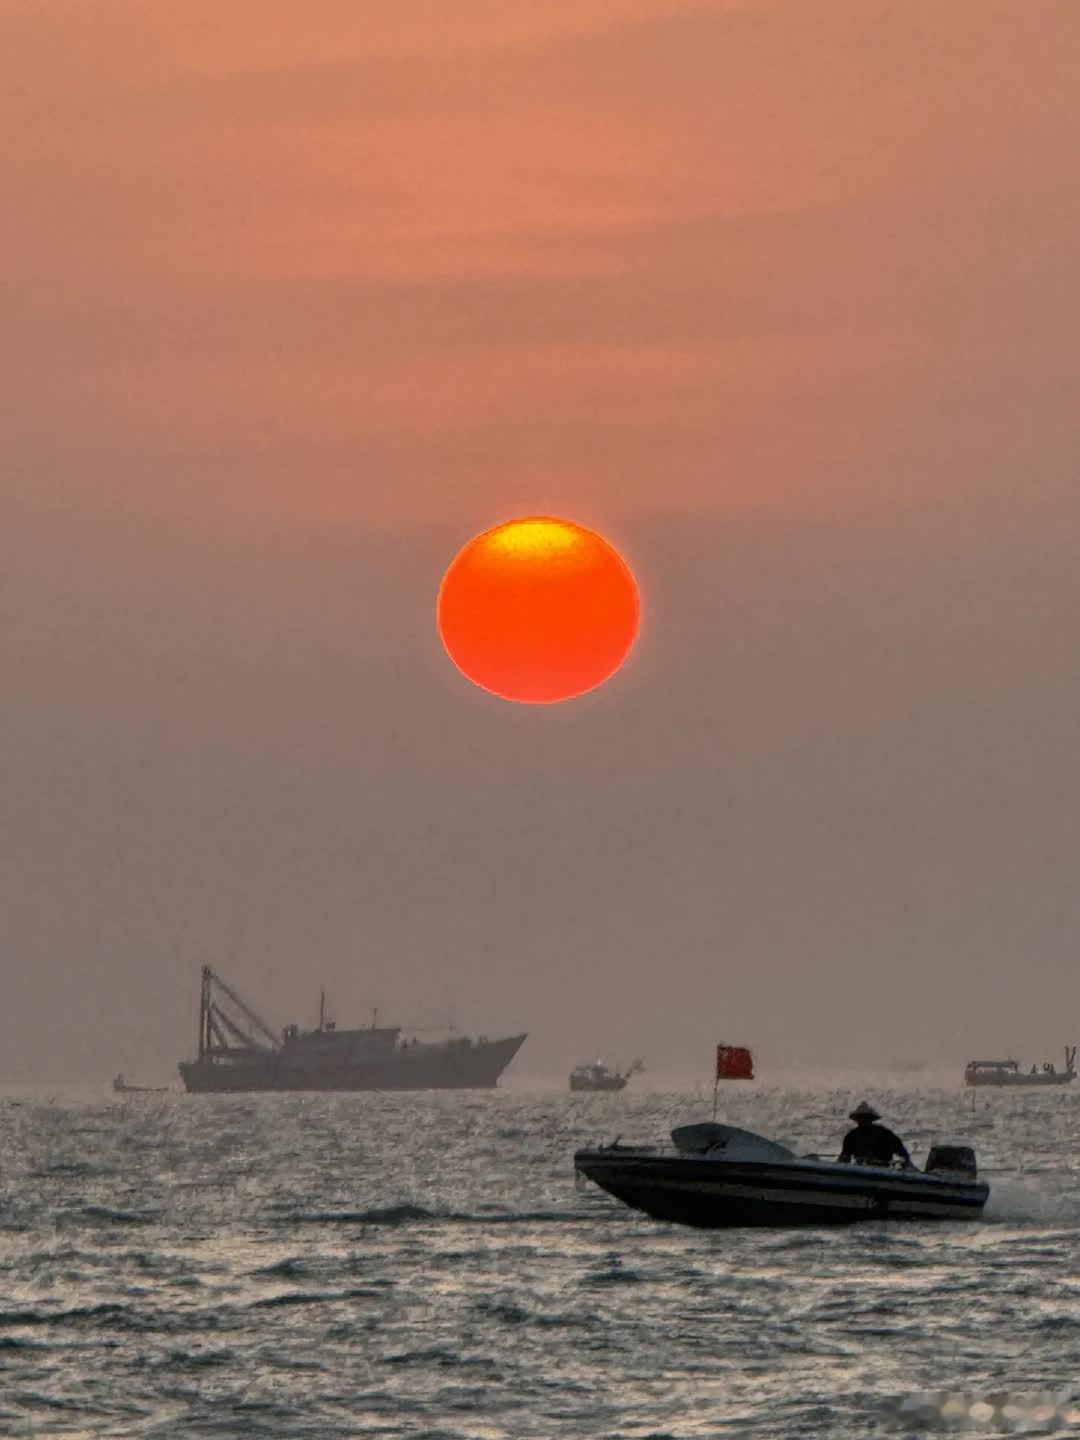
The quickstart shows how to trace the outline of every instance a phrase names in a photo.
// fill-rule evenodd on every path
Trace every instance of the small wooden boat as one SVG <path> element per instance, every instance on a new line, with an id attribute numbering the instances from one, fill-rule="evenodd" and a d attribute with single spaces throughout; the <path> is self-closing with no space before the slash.
<path id="1" fill-rule="evenodd" d="M 602 1061 L 598 1060 L 590 1064 L 584 1064 L 576 1067 L 571 1073 L 569 1079 L 569 1090 L 576 1092 L 617 1092 L 625 1088 L 632 1075 L 643 1072 L 645 1067 L 641 1060 L 635 1060 L 626 1072 L 612 1071 Z"/>
<path id="2" fill-rule="evenodd" d="M 1039 1088 L 1069 1084 L 1075 1077 L 1076 1045 L 1065 1049 L 1065 1069 L 1059 1072 L 1052 1063 L 1045 1063 L 1039 1068 L 1033 1064 L 1029 1070 L 1025 1070 L 1015 1059 L 993 1060 L 973 1060 L 965 1066 L 964 1079 L 966 1086 L 1014 1087 L 1019 1088 Z"/>
<path id="3" fill-rule="evenodd" d="M 152 1087 L 129 1084 L 122 1073 L 114 1077 L 112 1084 L 113 1092 L 126 1094 L 133 1093 L 165 1093 L 169 1087 Z"/>
<path id="4" fill-rule="evenodd" d="M 737 1127 L 706 1122 L 672 1130 L 675 1151 L 615 1144 L 579 1150 L 574 1157 L 575 1169 L 622 1202 L 657 1219 L 701 1227 L 820 1225 L 874 1219 L 933 1220 L 979 1218 L 989 1195 L 989 1185 L 977 1177 L 974 1151 L 966 1145 L 939 1145 L 930 1149 L 924 1169 L 838 1163 L 810 1155 L 799 1157 L 787 1147 Z"/>

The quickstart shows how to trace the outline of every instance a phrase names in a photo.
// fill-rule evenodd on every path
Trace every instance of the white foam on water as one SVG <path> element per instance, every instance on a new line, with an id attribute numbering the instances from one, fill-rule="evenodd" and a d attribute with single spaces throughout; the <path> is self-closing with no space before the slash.
<path id="1" fill-rule="evenodd" d="M 990 1178 L 991 1192 L 983 1217 L 993 1222 L 1050 1225 L 1071 1225 L 1080 1222 L 1080 1198 L 1063 1192 L 1033 1177 L 1005 1176 Z"/>

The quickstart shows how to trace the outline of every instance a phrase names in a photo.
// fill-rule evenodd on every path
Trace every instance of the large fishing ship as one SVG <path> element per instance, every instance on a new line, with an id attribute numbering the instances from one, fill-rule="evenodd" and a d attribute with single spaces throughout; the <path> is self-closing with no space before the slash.
<path id="1" fill-rule="evenodd" d="M 377 1011 L 370 1027 L 342 1030 L 326 1016 L 325 998 L 321 1001 L 318 1028 L 307 1031 L 292 1023 L 278 1033 L 209 966 L 202 967 L 197 1058 L 179 1063 L 180 1073 L 188 1092 L 308 1091 L 355 1091 L 493 1088 L 527 1037 L 523 1033 L 495 1040 L 455 1035 L 436 1042 L 407 1037 L 401 1027 L 377 1026 Z"/>

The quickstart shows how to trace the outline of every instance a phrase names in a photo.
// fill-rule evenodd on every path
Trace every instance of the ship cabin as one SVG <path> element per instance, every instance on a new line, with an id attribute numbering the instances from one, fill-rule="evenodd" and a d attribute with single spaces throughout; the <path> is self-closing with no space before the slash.
<path id="1" fill-rule="evenodd" d="M 604 1083 L 612 1078 L 612 1073 L 607 1065 L 598 1060 L 590 1064 L 581 1064 L 574 1069 L 571 1075 L 571 1080 L 587 1084 L 595 1085 Z"/>
<path id="2" fill-rule="evenodd" d="M 999 1060 L 972 1060 L 965 1068 L 965 1081 L 969 1083 L 978 1080 L 986 1081 L 1005 1080 L 1020 1074 L 1020 1064 L 1014 1059 L 1001 1059 Z"/>
<path id="3" fill-rule="evenodd" d="M 283 1050 L 289 1052 L 303 1051 L 306 1057 L 331 1059 L 348 1056 L 377 1058 L 392 1054 L 397 1048 L 401 1032 L 400 1027 L 383 1027 L 371 1026 L 354 1029 L 340 1029 L 330 1020 L 315 1029 L 305 1031 L 295 1024 L 287 1025 L 282 1032 Z"/>

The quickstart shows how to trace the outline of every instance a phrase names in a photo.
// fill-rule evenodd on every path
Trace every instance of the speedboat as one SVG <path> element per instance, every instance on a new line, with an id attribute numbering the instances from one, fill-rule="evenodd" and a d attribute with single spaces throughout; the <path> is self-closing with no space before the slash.
<path id="1" fill-rule="evenodd" d="M 978 1219 L 986 1203 L 990 1187 L 977 1176 L 974 1151 L 966 1145 L 936 1145 L 929 1150 L 925 1169 L 839 1163 L 811 1155 L 799 1156 L 785 1146 L 749 1131 L 713 1121 L 679 1127 L 672 1131 L 673 1151 L 646 1146 L 607 1145 L 576 1151 L 574 1169 L 626 1204 L 655 1218 L 699 1227 L 816 1225 L 874 1219 L 935 1220 Z"/>

